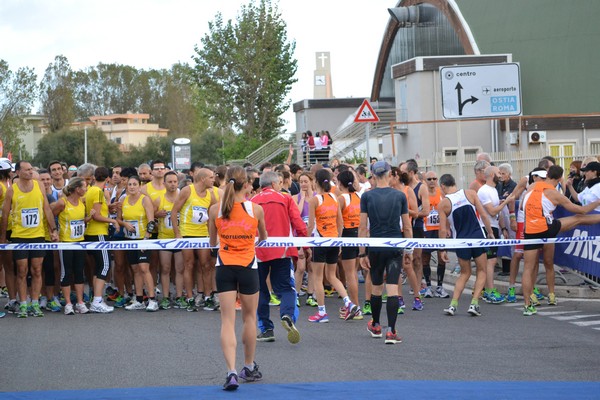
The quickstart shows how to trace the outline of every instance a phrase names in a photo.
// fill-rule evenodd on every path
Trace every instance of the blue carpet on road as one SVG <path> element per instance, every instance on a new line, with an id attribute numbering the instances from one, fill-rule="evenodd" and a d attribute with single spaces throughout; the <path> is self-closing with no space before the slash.
<path id="1" fill-rule="evenodd" d="M 149 399 L 222 399 L 227 398 L 262 399 L 304 399 L 311 398 L 346 399 L 365 398 L 388 399 L 412 398 L 475 399 L 510 399 L 532 397 L 548 400 L 553 399 L 569 399 L 576 398 L 580 400 L 600 398 L 600 382 L 566 382 L 530 381 L 508 382 L 472 381 L 354 381 L 348 382 L 295 383 L 291 384 L 242 384 L 236 392 L 225 392 L 218 386 L 153 387 L 143 388 L 74 390 L 54 391 L 8 392 L 0 392 L 0 399 L 48 400 L 55 399 L 91 400 L 100 399 Z"/>

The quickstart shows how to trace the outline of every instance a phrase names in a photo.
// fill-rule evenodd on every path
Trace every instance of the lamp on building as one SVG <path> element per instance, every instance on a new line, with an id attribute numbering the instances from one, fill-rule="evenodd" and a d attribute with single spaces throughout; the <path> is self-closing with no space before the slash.
<path id="1" fill-rule="evenodd" d="M 402 7 L 388 8 L 388 11 L 392 18 L 402 26 L 404 26 L 408 23 L 415 24 L 426 22 L 430 22 L 433 20 L 434 12 L 435 8 L 431 6 L 421 5 L 412 5 L 414 6 Z"/>

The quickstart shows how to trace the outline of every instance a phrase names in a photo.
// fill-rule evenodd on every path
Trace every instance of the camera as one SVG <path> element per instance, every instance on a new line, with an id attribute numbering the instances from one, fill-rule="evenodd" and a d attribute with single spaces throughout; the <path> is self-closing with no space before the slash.
<path id="1" fill-rule="evenodd" d="M 571 172 L 570 172 L 568 176 L 570 178 L 574 178 L 578 176 L 579 174 L 575 171 Z"/>

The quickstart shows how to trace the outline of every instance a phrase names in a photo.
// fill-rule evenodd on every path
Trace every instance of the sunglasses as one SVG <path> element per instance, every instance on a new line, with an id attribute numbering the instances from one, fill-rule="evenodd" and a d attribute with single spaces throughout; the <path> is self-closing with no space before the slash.
<path id="1" fill-rule="evenodd" d="M 439 178 L 436 177 L 434 178 L 426 178 L 428 182 L 429 181 L 435 181 Z"/>

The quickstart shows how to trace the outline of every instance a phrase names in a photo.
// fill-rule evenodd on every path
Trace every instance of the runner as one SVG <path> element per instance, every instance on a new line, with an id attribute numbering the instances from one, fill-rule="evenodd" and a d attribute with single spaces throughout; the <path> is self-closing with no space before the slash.
<path id="1" fill-rule="evenodd" d="M 428 216 L 424 218 L 424 232 L 425 238 L 437 239 L 439 236 L 439 230 L 440 224 L 438 208 L 440 203 L 444 196 L 438 184 L 438 178 L 436 172 L 432 171 L 427 171 L 425 177 L 429 197 L 430 211 Z M 427 249 L 423 249 L 422 259 L 423 261 L 423 270 L 425 281 L 427 286 L 425 294 L 425 298 L 432 297 L 446 298 L 450 297 L 443 287 L 446 265 L 444 261 L 440 255 L 440 251 L 437 251 L 437 286 L 435 290 L 432 290 L 431 283 L 431 266 L 430 268 L 431 255 L 434 250 Z"/>
<path id="2" fill-rule="evenodd" d="M 44 225 L 47 221 L 50 228 L 50 237 L 53 242 L 58 240 L 58 233 L 54 218 L 48 202 L 37 181 L 33 179 L 33 168 L 28 161 L 20 161 L 14 166 L 20 177 L 15 184 L 7 189 L 2 212 L 2 216 L 12 215 L 12 231 L 10 239 L 12 243 L 44 243 Z M 42 281 L 41 275 L 43 258 L 45 254 L 45 250 L 20 250 L 13 250 L 13 258 L 16 264 L 17 273 L 16 282 L 20 302 L 18 317 L 24 318 L 28 317 L 27 290 L 27 275 L 29 270 L 32 276 L 31 287 L 31 314 L 36 317 L 43 317 L 44 315 L 39 305 L 39 299 Z M 8 218 L 3 218 L 0 233 L 0 243 L 7 243 L 7 234 Z"/>
<path id="3" fill-rule="evenodd" d="M 299 295 L 304 292 L 302 290 L 303 277 L 306 270 L 308 276 L 306 291 L 307 297 L 305 304 L 312 307 L 317 307 L 318 305 L 314 297 L 314 285 L 310 262 L 312 254 L 312 249 L 308 247 L 300 250 L 295 275 L 296 290 Z M 301 217 L 306 226 L 308 226 L 309 214 L 309 201 L 315 196 L 314 187 L 314 176 L 307 172 L 302 172 L 299 178 L 300 193 L 292 196 L 299 209 Z"/>
<path id="4" fill-rule="evenodd" d="M 15 278 L 15 272 L 13 266 L 12 251 L 5 250 L 0 252 L 0 259 L 5 275 L 6 292 L 8 297 L 8 302 L 5 306 L 4 309 L 10 313 L 17 313 L 19 310 L 19 306 L 17 300 L 16 301 L 17 290 Z M 10 185 L 10 175 L 12 167 L 11 163 L 6 159 L 2 159 L 0 162 L 0 204 L 4 204 L 4 200 L 8 189 Z M 12 226 L 10 215 L 3 215 L 1 210 L 0 213 L 0 226 L 2 226 L 2 220 L 7 219 L 7 237 L 10 237 Z"/>
<path id="5" fill-rule="evenodd" d="M 109 218 L 108 206 L 104 192 L 104 188 L 109 179 L 109 170 L 105 167 L 97 167 L 94 172 L 94 184 L 88 188 L 85 198 L 86 210 L 88 217 L 91 218 L 85 229 L 85 241 L 92 242 L 104 242 L 108 240 L 108 224 L 112 224 L 116 229 L 120 228 L 116 218 Z M 92 257 L 94 266 L 93 287 L 93 300 L 91 301 L 90 310 L 95 313 L 109 313 L 114 311 L 114 307 L 107 305 L 103 299 L 104 289 L 110 269 L 110 257 L 107 249 L 90 250 L 86 253 Z"/>
<path id="6" fill-rule="evenodd" d="M 362 267 L 370 271 L 372 283 L 371 302 L 372 318 L 368 323 L 367 328 L 373 338 L 381 338 L 383 334 L 380 322 L 380 316 L 383 302 L 382 297 L 385 279 L 385 288 L 388 295 L 386 307 L 388 326 L 385 336 L 385 344 L 396 344 L 402 341 L 396 330 L 396 321 L 399 309 L 398 284 L 400 278 L 401 268 L 412 265 L 412 250 L 404 249 L 368 247 L 368 255 L 366 247 L 361 247 L 358 255 Z M 366 192 L 362 195 L 360 205 L 360 218 L 359 237 L 412 238 L 412 228 L 408 214 L 408 204 L 406 196 L 401 192 L 389 186 L 391 166 L 385 161 L 378 161 L 372 165 L 371 170 L 376 182 L 376 188 Z"/>
<path id="7" fill-rule="evenodd" d="M 164 184 L 167 191 L 160 195 L 154 202 L 155 215 L 158 219 L 158 239 L 174 239 L 174 235 L 171 214 L 172 209 L 179 193 L 178 184 L 178 178 L 175 172 L 171 171 L 164 174 Z M 171 269 L 174 259 L 175 269 L 176 298 L 183 298 L 183 284 L 184 280 L 183 275 L 183 256 L 181 250 L 174 249 L 172 250 L 160 250 L 159 253 L 161 268 L 160 272 L 162 289 L 162 299 L 159 306 L 162 310 L 171 308 L 173 304 L 170 297 L 170 281 Z"/>
<path id="8" fill-rule="evenodd" d="M 60 161 L 56 160 L 52 161 L 48 164 L 48 170 L 52 179 L 52 190 L 58 193 L 59 198 L 62 194 L 62 190 L 68 183 L 68 179 L 64 179 L 64 171 Z"/>
<path id="9" fill-rule="evenodd" d="M 152 203 L 149 197 L 141 194 L 141 182 L 138 176 L 133 176 L 128 179 L 127 186 L 127 195 L 124 200 L 121 209 L 118 213 L 117 222 L 124 227 L 125 234 L 125 238 L 131 240 L 149 239 L 154 228 L 155 223 Z M 158 310 L 158 304 L 155 297 L 155 290 L 154 281 L 149 269 L 150 250 L 127 250 L 127 258 L 135 276 L 134 277 L 136 297 L 129 305 L 124 308 L 127 310 L 144 310 L 153 312 Z M 143 304 L 143 290 L 145 283 L 149 298 L 147 306 Z"/>
<path id="10" fill-rule="evenodd" d="M 86 208 L 83 199 L 87 190 L 87 185 L 84 179 L 80 177 L 73 177 L 62 190 L 64 195 L 51 206 L 53 215 L 58 217 L 59 229 L 59 238 L 61 242 L 78 242 L 84 240 L 85 225 L 92 217 L 86 217 Z M 64 315 L 85 314 L 90 312 L 83 299 L 84 285 L 85 252 L 78 250 L 59 250 L 61 269 L 61 287 L 66 303 L 64 309 Z M 71 287 L 74 283 L 77 302 L 74 309 L 71 300 Z"/>
<path id="11" fill-rule="evenodd" d="M 236 317 L 235 304 L 238 291 L 241 302 L 243 326 L 242 340 L 244 344 L 244 365 L 239 376 L 243 381 L 250 382 L 261 380 L 262 376 L 255 361 L 257 314 L 259 279 L 254 246 L 257 230 L 259 240 L 265 240 L 267 236 L 263 209 L 258 205 L 246 200 L 246 197 L 252 189 L 252 185 L 244 169 L 240 167 L 234 167 L 228 170 L 226 177 L 227 185 L 221 202 L 210 207 L 210 244 L 215 247 L 219 241 L 216 280 L 221 306 L 221 342 L 227 369 L 227 376 L 223 390 L 236 390 L 239 384 L 235 364 L 237 344 L 235 330 L 235 321 Z"/>
<path id="12" fill-rule="evenodd" d="M 336 273 L 339 249 L 338 247 L 314 247 L 313 251 L 312 268 L 316 298 L 318 305 L 318 312 L 314 315 L 309 317 L 309 322 L 322 323 L 329 322 L 324 301 L 325 296 L 323 282 L 323 276 L 324 270 L 328 281 L 343 299 L 346 309 L 343 316 L 346 321 L 354 318 L 360 310 L 358 306 L 352 303 L 342 282 L 337 278 Z M 314 237 L 327 237 L 332 238 L 339 237 L 343 228 L 342 216 L 338 207 L 337 198 L 331 192 L 331 183 L 332 175 L 328 169 L 320 169 L 315 173 L 317 194 L 309 203 L 309 215 L 308 232 L 312 232 Z"/>
<path id="13" fill-rule="evenodd" d="M 590 225 L 600 223 L 600 214 L 584 215 L 600 205 L 600 200 L 590 203 L 585 206 L 579 206 L 574 204 L 556 189 L 558 185 L 562 183 L 564 170 L 561 166 L 553 165 L 548 168 L 546 179 L 534 183 L 524 198 L 524 207 L 525 218 L 524 235 L 525 239 L 554 238 L 560 232 L 570 230 L 579 225 Z M 524 269 L 522 277 L 523 294 L 525 302 L 523 316 L 530 316 L 537 313 L 536 307 L 532 303 L 533 284 L 536 278 L 534 271 L 536 265 L 539 265 L 539 252 L 541 248 L 548 286 L 550 291 L 548 295 L 548 305 L 557 305 L 554 289 L 554 243 L 551 244 L 532 244 L 524 246 Z M 576 215 L 557 219 L 553 218 L 552 212 L 559 205 Z"/>
<path id="14" fill-rule="evenodd" d="M 440 221 L 439 238 L 443 239 L 447 238 L 447 225 L 451 228 L 452 238 L 479 239 L 484 239 L 485 235 L 482 226 L 482 220 L 489 239 L 494 238 L 488 217 L 475 191 L 458 189 L 454 177 L 449 174 L 443 174 L 438 182 L 445 197 L 439 204 L 439 213 Z M 475 261 L 477 274 L 471 303 L 467 312 L 473 316 L 480 316 L 481 314 L 478 300 L 485 284 L 486 274 L 486 248 L 467 248 L 465 249 L 457 249 L 456 253 L 461 270 L 460 275 L 456 281 L 453 296 L 449 307 L 443 311 L 449 315 L 454 316 L 458 307 L 458 301 L 471 274 L 471 259 Z M 449 259 L 446 251 L 440 251 L 443 260 L 447 263 Z"/>

